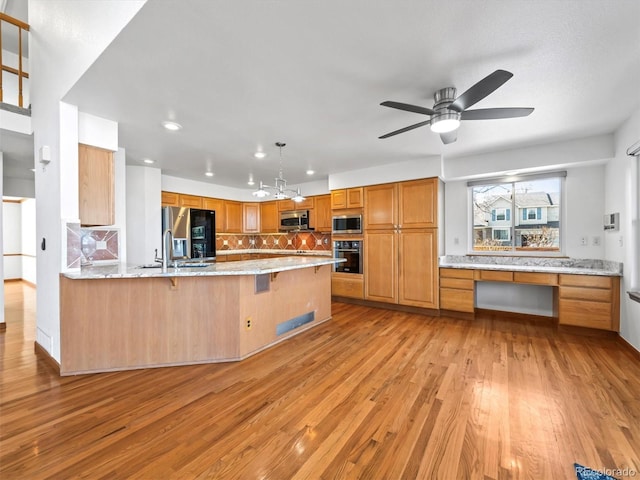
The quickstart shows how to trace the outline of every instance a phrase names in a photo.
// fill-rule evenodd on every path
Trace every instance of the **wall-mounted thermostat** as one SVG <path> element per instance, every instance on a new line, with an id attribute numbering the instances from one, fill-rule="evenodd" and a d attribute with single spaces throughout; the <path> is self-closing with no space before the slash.
<path id="1" fill-rule="evenodd" d="M 619 231 L 619 213 L 608 214 L 604 215 L 604 231 Z"/>

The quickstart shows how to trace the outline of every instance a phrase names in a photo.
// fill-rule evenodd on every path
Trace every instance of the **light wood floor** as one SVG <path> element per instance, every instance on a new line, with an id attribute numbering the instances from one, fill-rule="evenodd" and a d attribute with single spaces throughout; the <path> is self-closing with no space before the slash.
<path id="1" fill-rule="evenodd" d="M 154 369 L 60 378 L 34 354 L 34 289 L 20 282 L 6 283 L 7 329 L 0 334 L 1 370 L 0 475 L 2 479 L 76 478 L 117 479 L 215 478 L 220 479 L 323 479 L 346 478 L 383 479 L 573 479 L 573 462 L 597 469 L 630 469 L 640 477 L 640 372 L 638 359 L 611 337 L 603 339 L 557 331 L 553 325 L 520 320 L 507 321 L 485 317 L 472 321 L 432 317 L 333 303 L 333 320 L 240 363 Z"/>

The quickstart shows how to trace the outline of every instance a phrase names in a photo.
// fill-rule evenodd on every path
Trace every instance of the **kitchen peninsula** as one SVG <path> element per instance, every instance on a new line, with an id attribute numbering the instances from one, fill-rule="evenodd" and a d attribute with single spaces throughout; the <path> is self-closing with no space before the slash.
<path id="1" fill-rule="evenodd" d="M 126 267 L 121 265 L 85 268 L 81 271 L 61 274 L 61 355 L 60 374 L 66 375 L 142 368 L 240 360 L 331 318 L 331 265 L 342 260 L 326 257 L 288 257 L 230 262 L 193 267 L 169 268 L 166 273 L 157 268 Z"/>

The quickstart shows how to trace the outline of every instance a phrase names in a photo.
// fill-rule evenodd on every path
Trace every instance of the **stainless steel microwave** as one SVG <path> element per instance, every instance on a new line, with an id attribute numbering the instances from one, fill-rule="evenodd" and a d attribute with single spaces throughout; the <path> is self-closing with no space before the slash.
<path id="1" fill-rule="evenodd" d="M 280 213 L 280 224 L 279 231 L 294 231 L 307 230 L 309 229 L 308 216 L 309 213 L 308 210 L 302 210 L 298 211 L 286 211 Z"/>
<path id="2" fill-rule="evenodd" d="M 333 216 L 332 225 L 332 234 L 358 234 L 362 233 L 362 215 L 356 214 L 348 214 L 342 215 Z"/>

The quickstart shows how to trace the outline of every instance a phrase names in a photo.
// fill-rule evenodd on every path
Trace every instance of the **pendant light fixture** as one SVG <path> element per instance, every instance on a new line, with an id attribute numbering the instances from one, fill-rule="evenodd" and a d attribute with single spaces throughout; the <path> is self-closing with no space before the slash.
<path id="1" fill-rule="evenodd" d="M 258 198 L 263 198 L 270 195 L 273 191 L 274 199 L 278 200 L 291 198 L 295 202 L 300 202 L 305 199 L 301 194 L 300 187 L 295 190 L 287 188 L 287 181 L 283 178 L 282 155 L 282 148 L 286 146 L 286 143 L 278 142 L 274 144 L 279 148 L 280 152 L 279 174 L 274 180 L 275 184 L 272 186 L 267 185 L 260 181 L 258 190 L 251 193 Z"/>

